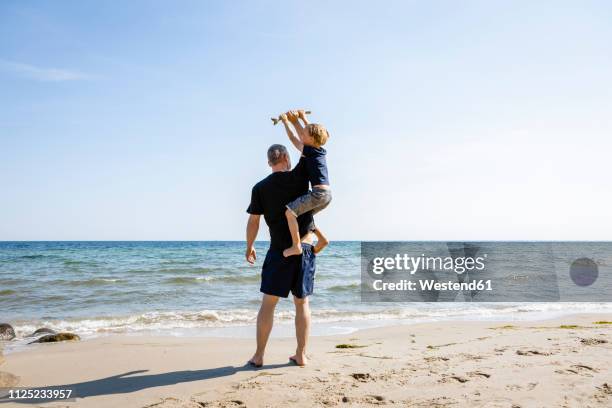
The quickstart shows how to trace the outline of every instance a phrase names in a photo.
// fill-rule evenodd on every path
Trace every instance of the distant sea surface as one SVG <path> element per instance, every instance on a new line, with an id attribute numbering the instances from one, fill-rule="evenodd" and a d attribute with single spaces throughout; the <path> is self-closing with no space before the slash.
<path id="1" fill-rule="evenodd" d="M 244 259 L 245 242 L 0 242 L 0 322 L 10 322 L 21 336 L 43 326 L 88 336 L 112 333 L 157 333 L 169 335 L 188 335 L 192 333 L 236 333 L 235 327 L 253 327 L 261 297 L 259 290 L 260 270 L 267 248 L 267 242 L 257 243 L 258 258 L 256 266 L 248 266 Z M 360 242 L 333 242 L 317 259 L 315 293 L 311 300 L 314 322 L 328 328 L 328 333 L 367 326 L 453 319 L 533 319 L 569 313 L 611 311 L 610 305 L 578 303 L 501 304 L 453 303 L 361 303 L 360 290 Z M 277 311 L 277 322 L 290 324 L 293 319 L 292 302 L 280 301 Z"/>

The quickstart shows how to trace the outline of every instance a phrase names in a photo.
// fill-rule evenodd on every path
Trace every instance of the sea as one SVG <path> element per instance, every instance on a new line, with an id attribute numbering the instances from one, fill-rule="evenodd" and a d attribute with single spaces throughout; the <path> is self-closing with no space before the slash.
<path id="1" fill-rule="evenodd" d="M 258 257 L 256 265 L 248 265 L 244 259 L 245 243 L 233 241 L 178 242 L 0 242 L 0 323 L 11 323 L 20 339 L 40 327 L 76 333 L 85 338 L 118 334 L 129 335 L 152 334 L 174 336 L 252 336 L 261 296 L 259 289 L 261 267 L 267 248 L 268 242 L 258 242 L 256 246 Z M 611 303 L 558 302 L 540 303 L 487 303 L 465 302 L 443 303 L 408 302 L 364 302 L 361 297 L 360 242 L 332 242 L 326 250 L 317 257 L 315 292 L 311 299 L 314 335 L 346 333 L 362 328 L 436 321 L 485 320 L 495 321 L 542 319 L 577 313 L 612 312 Z M 291 299 L 284 299 L 277 306 L 274 336 L 292 336 L 294 314 Z"/>

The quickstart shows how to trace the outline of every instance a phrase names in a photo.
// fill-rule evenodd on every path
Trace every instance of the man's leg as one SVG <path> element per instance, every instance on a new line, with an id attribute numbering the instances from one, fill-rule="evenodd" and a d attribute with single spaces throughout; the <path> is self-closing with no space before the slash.
<path id="1" fill-rule="evenodd" d="M 295 322 L 297 343 L 296 354 L 289 359 L 293 360 L 297 365 L 303 366 L 307 364 L 306 349 L 308 339 L 310 331 L 310 321 L 311 317 L 310 312 L 308 297 L 302 298 L 298 298 L 294 296 L 294 302 L 296 311 Z"/>
<path id="2" fill-rule="evenodd" d="M 274 310 L 279 298 L 275 296 L 264 294 L 257 318 L 257 331 L 256 336 L 257 344 L 257 348 L 255 353 L 249 361 L 256 365 L 262 365 L 266 346 L 273 326 Z"/>

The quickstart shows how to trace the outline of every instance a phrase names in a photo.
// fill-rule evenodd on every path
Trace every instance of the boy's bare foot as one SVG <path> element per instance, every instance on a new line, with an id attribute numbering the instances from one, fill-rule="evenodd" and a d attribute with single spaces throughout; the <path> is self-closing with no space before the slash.
<path id="1" fill-rule="evenodd" d="M 297 245 L 299 246 L 293 246 L 284 250 L 283 252 L 283 256 L 286 257 L 303 254 L 302 253 L 302 249 L 301 245 Z"/>
<path id="2" fill-rule="evenodd" d="M 313 251 L 316 255 L 317 254 L 325 248 L 329 243 L 329 242 L 326 238 L 322 237 L 319 237 L 316 244 L 313 249 Z"/>
<path id="3" fill-rule="evenodd" d="M 305 354 L 296 354 L 288 358 L 290 361 L 298 366 L 302 367 L 306 366 L 308 362 L 307 358 Z"/>

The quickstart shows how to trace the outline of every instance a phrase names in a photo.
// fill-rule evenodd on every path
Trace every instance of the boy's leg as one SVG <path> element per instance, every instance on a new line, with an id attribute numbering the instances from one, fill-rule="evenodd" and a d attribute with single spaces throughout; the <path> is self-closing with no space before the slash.
<path id="1" fill-rule="evenodd" d="M 321 230 L 317 227 L 314 231 L 315 234 L 317 238 L 317 242 L 313 249 L 313 253 L 317 254 L 325 248 L 329 243 L 328 239 L 325 237 Z"/>
<path id="2" fill-rule="evenodd" d="M 319 190 L 315 189 L 314 191 L 310 191 L 306 194 L 297 198 L 297 199 L 287 205 L 287 209 L 285 213 L 292 239 L 292 246 L 283 251 L 283 255 L 287 257 L 295 255 L 300 255 L 302 252 L 299 230 L 299 226 L 297 220 L 298 216 L 312 210 L 313 215 L 318 212 L 327 207 L 327 206 L 331 200 L 331 191 Z"/>
<path id="3" fill-rule="evenodd" d="M 312 214 L 313 216 L 328 207 L 331 201 L 331 191 L 319 191 L 318 195 L 321 203 L 320 205 L 312 210 Z M 329 241 L 317 226 L 314 231 L 314 232 L 317 237 L 317 244 L 314 246 L 313 251 L 316 254 L 325 248 L 329 243 Z"/>
<path id="4" fill-rule="evenodd" d="M 283 256 L 286 257 L 302 254 L 302 250 L 299 231 L 299 226 L 297 220 L 297 218 L 293 212 L 288 207 L 285 213 L 287 220 L 289 228 L 290 233 L 292 238 L 292 247 L 288 248 L 283 251 Z"/>

